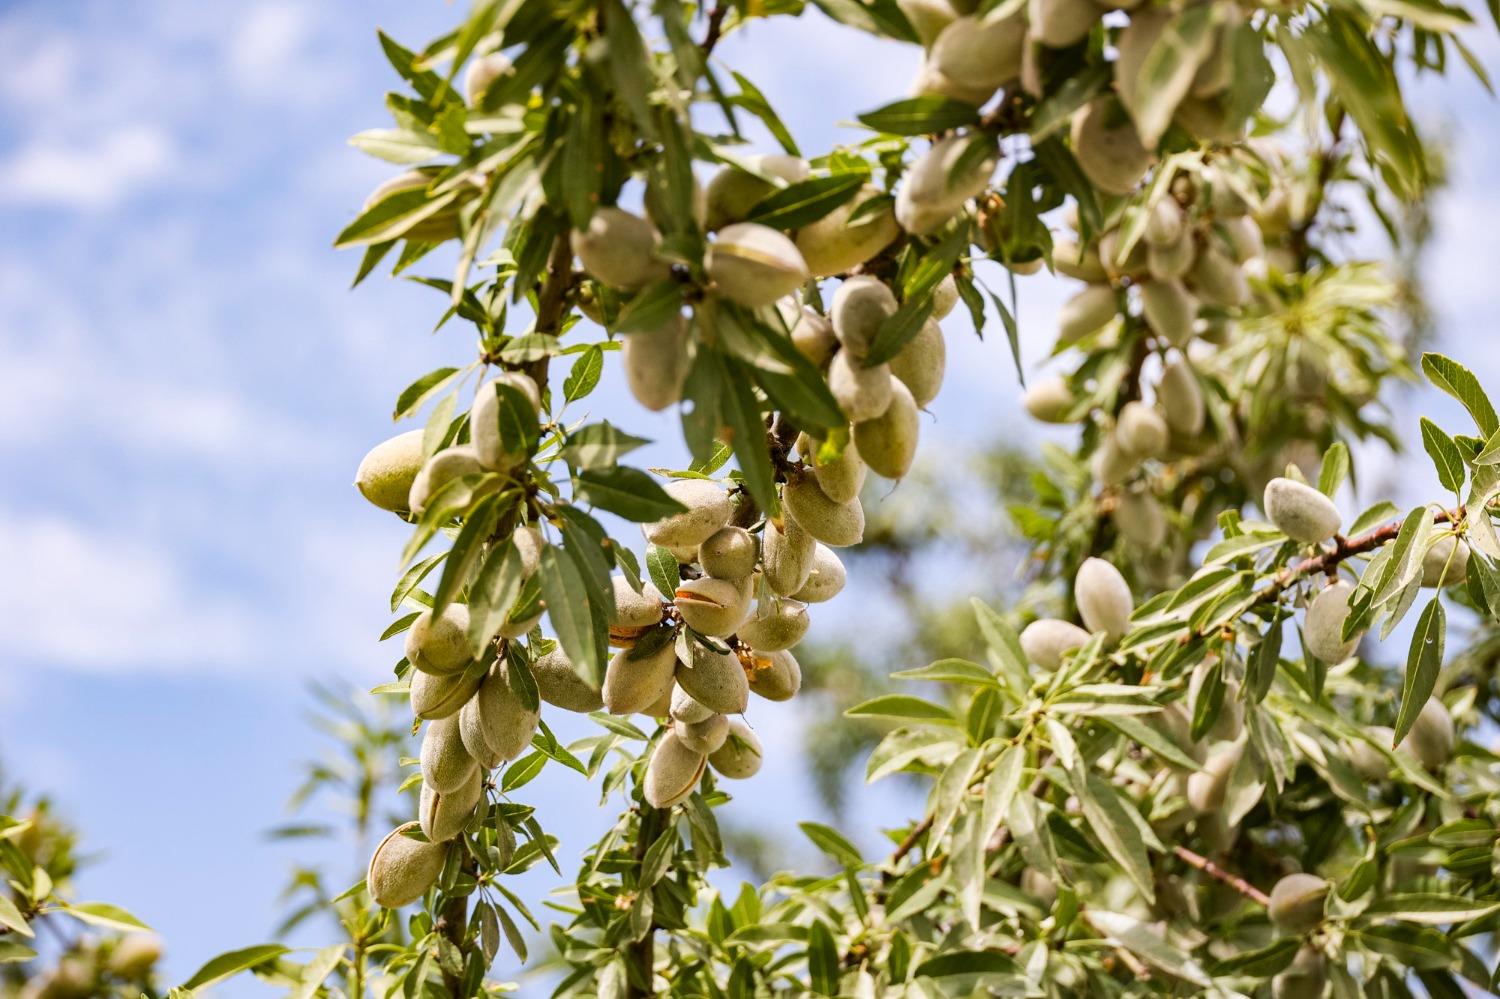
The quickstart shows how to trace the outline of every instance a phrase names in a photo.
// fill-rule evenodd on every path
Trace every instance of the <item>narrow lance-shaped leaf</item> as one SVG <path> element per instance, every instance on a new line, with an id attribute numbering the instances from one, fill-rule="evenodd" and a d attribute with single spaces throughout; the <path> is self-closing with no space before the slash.
<path id="1" fill-rule="evenodd" d="M 1400 706 L 1394 729 L 1394 742 L 1399 745 L 1409 732 L 1434 689 L 1443 660 L 1446 626 L 1446 615 L 1439 597 L 1435 596 L 1424 609 L 1417 622 L 1409 650 Z"/>

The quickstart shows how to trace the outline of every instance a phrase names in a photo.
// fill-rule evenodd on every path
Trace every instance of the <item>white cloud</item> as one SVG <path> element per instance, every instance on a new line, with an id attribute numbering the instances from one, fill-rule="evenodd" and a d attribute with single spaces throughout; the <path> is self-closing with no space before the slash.
<path id="1" fill-rule="evenodd" d="M 7 645 L 8 659 L 22 658 L 93 672 L 133 670 L 174 671 L 221 667 L 243 660 L 254 633 L 245 609 L 224 598 L 210 595 L 157 545 L 133 538 L 105 534 L 51 514 L 30 515 L 11 512 L 0 518 L 0 551 L 6 552 L 7 570 L 0 582 L 0 599 L 12 624 Z"/>
<path id="2" fill-rule="evenodd" d="M 67 99 L 74 89 L 79 61 L 79 48 L 70 40 L 57 35 L 29 39 L 23 32 L 0 32 L 0 99 L 18 106 L 24 105 L 33 108 Z"/>
<path id="3" fill-rule="evenodd" d="M 0 446 L 29 447 L 75 441 L 107 441 L 139 455 L 182 457 L 215 468 L 229 478 L 271 468 L 312 466 L 341 456 L 310 429 L 240 396 L 223 383 L 194 386 L 179 378 L 140 377 L 111 373 L 89 365 L 87 355 L 54 350 L 43 353 L 10 352 L 0 342 L 0 365 L 6 370 L 7 391 L 0 395 Z"/>
<path id="4" fill-rule="evenodd" d="M 299 63 L 305 62 L 303 55 L 313 27 L 306 8 L 284 3 L 269 3 L 254 8 L 247 13 L 231 36 L 228 51 L 228 67 L 234 81 L 247 91 L 261 93 L 279 90 L 282 83 L 300 86 L 305 82 L 300 75 Z"/>
<path id="5" fill-rule="evenodd" d="M 107 208 L 145 188 L 161 183 L 169 174 L 174 153 L 172 141 L 166 132 L 150 124 L 123 125 L 96 137 L 70 143 L 55 139 L 35 139 L 0 165 L 0 198 L 15 204 L 65 207 L 85 210 Z"/>

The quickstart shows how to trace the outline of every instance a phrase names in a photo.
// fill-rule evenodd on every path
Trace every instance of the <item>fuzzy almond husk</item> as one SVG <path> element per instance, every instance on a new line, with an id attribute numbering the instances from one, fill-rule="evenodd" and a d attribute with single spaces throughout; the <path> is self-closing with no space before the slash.
<path id="1" fill-rule="evenodd" d="M 468 781 L 450 792 L 439 792 L 424 782 L 419 797 L 419 821 L 424 834 L 435 843 L 442 842 L 455 838 L 463 830 L 483 795 L 483 781 L 480 771 L 476 768 Z"/>
<path id="2" fill-rule="evenodd" d="M 697 642 L 689 642 L 691 663 L 678 662 L 675 674 L 677 684 L 693 699 L 717 713 L 730 715 L 742 713 L 748 704 L 749 687 L 745 672 L 737 657 L 732 654 L 720 653 Z"/>
<path id="3" fill-rule="evenodd" d="M 671 693 L 676 661 L 675 646 L 670 640 L 653 649 L 641 646 L 615 654 L 607 666 L 602 691 L 602 699 L 607 710 L 612 714 L 623 715 L 647 711 Z"/>
<path id="4" fill-rule="evenodd" d="M 423 672 L 444 675 L 462 673 L 473 660 L 468 633 L 470 622 L 469 608 L 463 604 L 449 603 L 436 618 L 430 609 L 422 611 L 408 629 L 405 641 L 405 654 L 414 667 Z"/>
<path id="5" fill-rule="evenodd" d="M 1084 646 L 1089 640 L 1089 633 L 1071 622 L 1058 619 L 1038 619 L 1027 625 L 1022 631 L 1019 638 L 1022 650 L 1030 661 L 1050 672 L 1058 668 L 1064 655 Z"/>
<path id="6" fill-rule="evenodd" d="M 410 677 L 410 696 L 413 714 L 422 719 L 431 720 L 447 717 L 457 713 L 479 688 L 482 676 L 476 675 L 478 670 L 467 670 L 454 674 L 440 675 L 414 670 Z"/>
<path id="7" fill-rule="evenodd" d="M 915 457 L 920 430 L 920 415 L 917 402 L 903 381 L 893 381 L 891 403 L 879 417 L 855 423 L 853 434 L 855 442 L 866 465 L 877 474 L 888 479 L 899 480 L 909 472 Z M 861 534 L 863 527 L 863 511 L 860 507 Z M 857 497 L 851 505 L 858 506 Z"/>
<path id="8" fill-rule="evenodd" d="M 770 652 L 752 649 L 748 653 L 749 686 L 752 692 L 770 701 L 786 701 L 794 697 L 800 688 L 802 676 L 799 662 L 789 651 Z"/>
<path id="9" fill-rule="evenodd" d="M 722 485 L 706 479 L 676 479 L 665 484 L 663 488 L 667 494 L 687 508 L 657 521 L 641 525 L 644 535 L 651 543 L 672 549 L 695 548 L 729 522 L 733 512 L 733 506 L 728 493 Z"/>
<path id="10" fill-rule="evenodd" d="M 644 782 L 643 792 L 648 803 L 657 808 L 669 808 L 686 799 L 697 786 L 703 775 L 707 758 L 705 754 L 691 750 L 670 731 L 659 741 L 648 762 Z"/>
<path id="11" fill-rule="evenodd" d="M 751 728 L 741 718 L 730 718 L 728 735 L 721 747 L 709 756 L 709 761 L 716 772 L 729 779 L 747 779 L 753 776 L 760 770 L 763 758 L 763 751 L 760 741 Z"/>
<path id="12" fill-rule="evenodd" d="M 409 511 L 409 497 L 412 485 L 423 466 L 422 439 L 425 431 L 413 430 L 393 437 L 375 446 L 364 456 L 357 469 L 355 483 L 360 492 L 370 503 L 384 510 L 400 513 Z"/>
<path id="13" fill-rule="evenodd" d="M 783 488 L 783 502 L 788 513 L 814 539 L 832 547 L 844 547 L 858 544 L 863 538 L 865 518 L 863 509 L 857 498 L 847 503 L 835 503 L 824 494 L 812 475 L 794 471 Z M 868 464 L 870 460 L 866 449 L 861 443 L 861 454 Z"/>
<path id="14" fill-rule="evenodd" d="M 458 715 L 452 715 L 428 723 L 419 753 L 423 782 L 438 792 L 450 792 L 456 790 L 471 779 L 479 769 L 476 760 L 466 749 L 461 739 Z"/>
<path id="15" fill-rule="evenodd" d="M 820 543 L 815 546 L 812 569 L 804 585 L 792 594 L 793 599 L 806 603 L 821 603 L 831 600 L 841 592 L 847 580 L 846 570 L 838 554 L 826 545 Z"/>
<path id="16" fill-rule="evenodd" d="M 1086 627 L 1092 632 L 1104 631 L 1110 641 L 1118 641 L 1129 628 L 1129 619 L 1133 609 L 1133 598 L 1128 584 L 1117 568 L 1103 559 L 1091 556 L 1082 563 L 1074 579 L 1074 599 Z"/>
<path id="17" fill-rule="evenodd" d="M 588 684 L 577 672 L 572 662 L 559 647 L 539 657 L 531 666 L 541 700 L 563 709 L 579 713 L 587 713 L 599 710 L 604 706 L 601 692 Z"/>
<path id="18" fill-rule="evenodd" d="M 793 648 L 805 636 L 810 622 L 806 605 L 794 599 L 785 598 L 760 601 L 754 613 L 738 628 L 737 637 L 752 648 L 768 652 L 773 652 Z"/>
<path id="19" fill-rule="evenodd" d="M 446 856 L 446 848 L 442 843 L 423 842 L 410 838 L 406 833 L 419 829 L 419 822 L 409 822 L 398 827 L 385 837 L 372 854 L 367 874 L 367 884 L 373 902 L 387 908 L 399 908 L 417 900 L 434 884 L 441 873 Z"/>
<path id="20" fill-rule="evenodd" d="M 766 521 L 762 539 L 762 572 L 771 590 L 779 595 L 787 596 L 796 592 L 806 583 L 813 568 L 816 539 L 790 516 L 779 519 L 771 518 Z"/>
<path id="21" fill-rule="evenodd" d="M 704 635 L 720 638 L 731 636 L 750 613 L 752 590 L 747 580 L 734 581 L 705 576 L 700 578 L 682 581 L 675 592 L 675 605 L 685 624 Z"/>

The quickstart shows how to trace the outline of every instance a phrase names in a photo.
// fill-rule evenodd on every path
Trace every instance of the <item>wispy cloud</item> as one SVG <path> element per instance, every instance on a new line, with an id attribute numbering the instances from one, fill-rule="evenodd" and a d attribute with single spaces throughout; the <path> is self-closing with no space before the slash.
<path id="1" fill-rule="evenodd" d="M 94 209 L 111 206 L 131 195 L 164 182 L 170 174 L 174 154 L 172 138 L 160 128 L 145 124 L 130 124 L 98 135 L 69 140 L 41 139 L 29 143 L 0 164 L 0 200 L 12 204 Z"/>
<path id="2" fill-rule="evenodd" d="M 0 551 L 6 552 L 7 571 L 0 580 L 0 600 L 9 621 L 7 648 L 8 659 L 33 660 L 88 671 L 148 670 L 184 670 L 220 667 L 242 661 L 255 635 L 246 608 L 223 596 L 210 594 L 157 542 L 104 533 L 51 514 L 31 515 L 9 511 L 0 517 Z"/>
<path id="3" fill-rule="evenodd" d="M 228 68 L 234 81 L 249 92 L 277 91 L 282 84 L 302 86 L 301 69 L 307 64 L 306 47 L 312 35 L 314 24 L 308 8 L 278 1 L 253 7 L 246 12 L 227 43 Z"/>

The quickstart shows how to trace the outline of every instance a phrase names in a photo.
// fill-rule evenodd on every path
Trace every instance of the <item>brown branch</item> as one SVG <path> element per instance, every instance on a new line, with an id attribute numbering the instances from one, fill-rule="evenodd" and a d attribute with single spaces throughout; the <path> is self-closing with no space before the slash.
<path id="1" fill-rule="evenodd" d="M 712 9 L 709 14 L 707 30 L 700 47 L 705 58 L 710 55 L 722 36 L 723 23 L 728 12 L 728 6 L 721 0 Z"/>
<path id="2" fill-rule="evenodd" d="M 468 920 L 467 895 L 450 898 L 439 914 L 436 928 L 458 951 L 463 952 Z M 444 968 L 442 972 L 444 982 L 450 994 L 455 995 L 461 994 L 461 979 Z M 464 872 L 472 877 L 476 877 L 478 873 L 477 859 L 471 853 L 464 862 Z"/>
<path id="3" fill-rule="evenodd" d="M 1390 522 L 1350 539 L 1336 534 L 1334 550 L 1327 551 L 1281 570 L 1276 577 L 1256 594 L 1256 602 L 1274 598 L 1301 578 L 1319 573 L 1332 573 L 1344 560 L 1376 549 L 1393 540 L 1398 536 L 1404 520 Z M 1466 513 L 1462 506 L 1451 510 L 1442 510 L 1434 515 L 1434 524 L 1459 522 Z"/>
<path id="4" fill-rule="evenodd" d="M 1174 854 L 1180 859 L 1201 871 L 1215 878 L 1234 889 L 1248 899 L 1263 907 L 1269 907 L 1270 898 L 1243 878 L 1222 869 L 1212 861 L 1180 845 L 1172 847 Z"/>
<path id="5" fill-rule="evenodd" d="M 643 999 L 654 995 L 654 936 L 657 925 L 653 909 L 652 920 L 643 938 L 627 945 L 625 955 L 627 963 L 634 968 L 645 984 L 644 989 L 627 976 L 626 996 L 630 999 Z M 637 840 L 634 853 L 638 868 L 644 864 L 644 858 L 655 840 L 662 832 L 662 820 L 666 812 L 643 803 Z M 642 886 L 637 882 L 637 892 L 651 892 L 651 886 Z"/>

